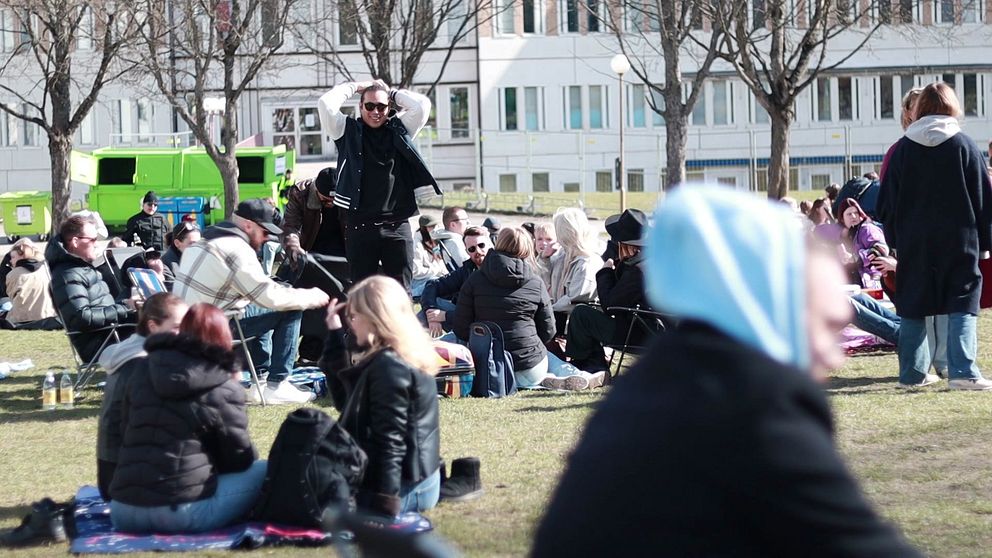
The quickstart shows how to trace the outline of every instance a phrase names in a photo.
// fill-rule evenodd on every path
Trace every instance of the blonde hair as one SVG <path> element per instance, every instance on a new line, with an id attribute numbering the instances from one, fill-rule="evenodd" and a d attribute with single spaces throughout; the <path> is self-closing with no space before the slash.
<path id="1" fill-rule="evenodd" d="M 348 294 L 349 298 L 348 307 L 351 312 L 361 314 L 370 322 L 374 335 L 372 350 L 391 349 L 405 362 L 429 375 L 434 375 L 439 367 L 438 358 L 431 338 L 414 315 L 409 297 L 401 285 L 394 279 L 379 275 L 367 278 L 354 285 Z"/>
<path id="2" fill-rule="evenodd" d="M 539 233 L 543 232 L 547 236 L 555 240 L 557 240 L 554 227 L 552 223 L 542 222 L 534 225 L 534 237 L 536 238 Z"/>
<path id="3" fill-rule="evenodd" d="M 577 208 L 562 208 L 555 212 L 553 220 L 557 241 L 565 251 L 566 261 L 570 262 L 579 257 L 586 257 L 594 255 L 594 240 L 592 230 L 588 223 L 588 219 L 583 211 Z"/>
<path id="4" fill-rule="evenodd" d="M 31 239 L 27 238 L 22 238 L 15 242 L 10 251 L 15 251 L 23 257 L 29 259 L 38 258 L 40 254 L 37 247 Z"/>
<path id="5" fill-rule="evenodd" d="M 916 100 L 922 91 L 922 87 L 917 86 L 910 89 L 903 97 L 901 103 L 901 124 L 903 129 L 906 129 L 916 118 L 914 115 L 914 105 Z"/>
<path id="6" fill-rule="evenodd" d="M 496 250 L 512 257 L 523 260 L 530 266 L 532 271 L 540 271 L 535 258 L 534 242 L 527 231 L 519 227 L 504 227 L 499 232 L 495 246 Z"/>

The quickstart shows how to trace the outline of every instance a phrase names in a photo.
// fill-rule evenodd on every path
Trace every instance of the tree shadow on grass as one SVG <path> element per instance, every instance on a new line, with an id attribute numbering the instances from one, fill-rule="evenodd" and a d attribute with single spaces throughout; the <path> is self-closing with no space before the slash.
<path id="1" fill-rule="evenodd" d="M 823 388 L 830 393 L 836 393 L 840 390 L 848 390 L 873 386 L 877 384 L 886 384 L 891 387 L 893 384 L 893 378 L 885 377 L 867 377 L 829 377 Z M 869 390 L 857 389 L 856 393 L 861 393 Z"/>
<path id="2" fill-rule="evenodd" d="M 100 411 L 99 405 L 91 405 L 81 406 L 71 409 L 44 410 L 39 408 L 39 402 L 31 400 L 21 400 L 19 401 L 4 401 L 0 403 L 0 407 L 4 412 L 0 414 L 0 424 L 7 424 L 31 422 L 53 423 L 65 420 L 77 420 L 91 418 L 97 416 Z"/>

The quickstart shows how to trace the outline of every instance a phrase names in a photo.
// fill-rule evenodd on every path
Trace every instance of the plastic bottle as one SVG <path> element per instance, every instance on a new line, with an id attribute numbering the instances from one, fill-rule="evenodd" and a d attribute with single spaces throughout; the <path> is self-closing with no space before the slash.
<path id="1" fill-rule="evenodd" d="M 74 406 L 74 386 L 68 371 L 65 371 L 62 376 L 60 383 L 59 398 L 60 407 L 64 409 L 72 409 Z"/>
<path id="2" fill-rule="evenodd" d="M 43 387 L 42 407 L 46 410 L 54 410 L 57 406 L 57 399 L 58 391 L 54 374 L 52 371 L 48 371 L 44 380 Z"/>

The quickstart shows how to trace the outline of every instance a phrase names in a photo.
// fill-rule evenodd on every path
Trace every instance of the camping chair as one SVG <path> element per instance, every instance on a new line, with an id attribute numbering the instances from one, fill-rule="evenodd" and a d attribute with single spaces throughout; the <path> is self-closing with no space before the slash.
<path id="1" fill-rule="evenodd" d="M 667 330 L 668 324 L 672 324 L 672 318 L 656 311 L 636 307 L 610 307 L 605 309 L 606 313 L 615 319 L 620 314 L 626 313 L 630 315 L 631 319 L 622 344 L 606 344 L 605 346 L 613 349 L 608 368 L 612 369 L 614 360 L 619 352 L 616 369 L 616 374 L 620 373 L 624 359 L 629 354 L 641 354 L 647 349 L 653 337 Z M 636 328 L 645 333 L 643 341 L 632 343 L 632 339 Z"/>
<path id="2" fill-rule="evenodd" d="M 63 325 L 76 365 L 77 379 L 73 386 L 74 398 L 82 399 L 82 390 L 85 389 L 96 373 L 99 366 L 98 359 L 107 347 L 121 340 L 118 331 L 123 328 L 133 328 L 136 324 L 124 324 L 114 323 L 97 329 L 84 332 L 80 331 L 71 331 L 58 305 L 54 305 L 58 319 Z M 98 349 L 91 360 L 85 361 L 73 341 L 75 337 L 84 334 L 102 334 L 106 334 Z M 48 291 L 54 302 L 55 299 L 53 290 L 50 285 Z"/>
<path id="3" fill-rule="evenodd" d="M 245 361 L 248 366 L 252 381 L 257 391 L 262 406 L 266 405 L 265 397 L 261 385 L 260 380 L 248 347 L 248 342 L 257 339 L 257 337 L 246 337 L 241 324 L 241 319 L 243 316 L 243 310 L 236 310 L 232 311 L 226 311 L 226 315 L 234 325 L 234 331 L 237 337 L 234 341 L 235 345 L 240 346 L 245 357 Z"/>

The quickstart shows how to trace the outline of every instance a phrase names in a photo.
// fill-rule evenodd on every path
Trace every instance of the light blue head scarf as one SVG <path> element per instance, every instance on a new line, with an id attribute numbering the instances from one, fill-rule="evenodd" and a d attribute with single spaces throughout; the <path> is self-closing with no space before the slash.
<path id="1" fill-rule="evenodd" d="M 703 322 L 781 362 L 806 369 L 810 363 L 806 324 L 805 243 L 799 222 L 788 208 L 747 193 L 739 193 L 722 186 L 689 184 L 679 187 L 662 201 L 654 215 L 654 225 L 648 234 L 646 280 L 649 297 L 657 309 L 674 315 Z"/>

